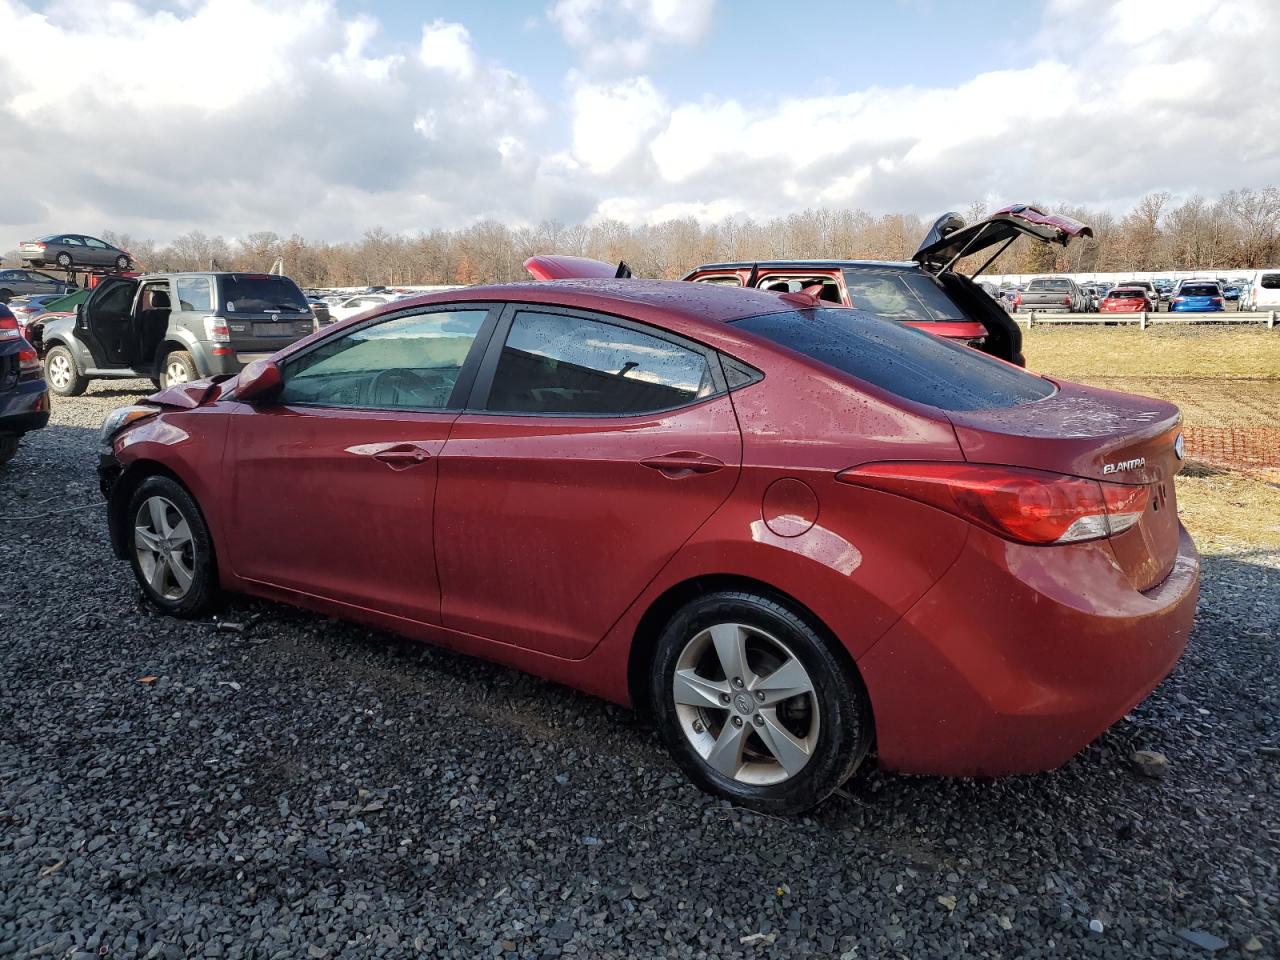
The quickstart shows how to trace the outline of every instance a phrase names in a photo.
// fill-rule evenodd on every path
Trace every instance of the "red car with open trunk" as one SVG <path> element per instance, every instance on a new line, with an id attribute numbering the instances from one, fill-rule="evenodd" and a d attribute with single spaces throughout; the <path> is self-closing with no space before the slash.
<path id="1" fill-rule="evenodd" d="M 1177 662 L 1194 618 L 1199 558 L 1176 513 L 1174 483 L 1182 452 L 1178 409 L 1165 402 L 1046 379 L 966 347 L 794 292 L 783 294 L 697 283 L 605 279 L 477 287 L 399 301 L 314 334 L 228 379 L 183 384 L 108 416 L 101 472 L 113 544 L 154 604 L 180 617 L 203 613 L 222 589 L 293 603 L 500 661 L 651 712 L 677 762 L 703 788 L 770 811 L 799 811 L 834 791 L 873 749 L 883 767 L 924 774 L 993 775 L 1039 771 L 1062 764 L 1143 698 Z"/>

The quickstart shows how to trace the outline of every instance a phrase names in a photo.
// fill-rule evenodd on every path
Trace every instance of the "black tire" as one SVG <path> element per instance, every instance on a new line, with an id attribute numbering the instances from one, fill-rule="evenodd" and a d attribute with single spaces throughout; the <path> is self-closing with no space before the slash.
<path id="1" fill-rule="evenodd" d="M 180 618 L 194 618 L 206 613 L 219 599 L 216 559 L 210 534 L 197 504 L 182 485 L 169 477 L 157 475 L 148 477 L 133 491 L 125 512 L 125 541 L 128 546 L 129 562 L 136 580 L 147 600 L 165 613 Z M 144 512 L 149 516 L 152 498 L 163 498 L 189 527 L 191 549 L 183 548 L 183 562 L 192 573 L 190 584 L 181 596 L 169 596 L 157 589 L 144 571 L 135 533 L 140 514 Z M 176 587 L 179 581 L 169 578 Z"/>
<path id="2" fill-rule="evenodd" d="M 72 268 L 72 259 L 69 254 L 63 252 L 58 254 L 55 259 L 57 266 L 65 270 Z"/>
<path id="3" fill-rule="evenodd" d="M 56 345 L 49 350 L 44 359 L 45 377 L 51 391 L 59 396 L 72 397 L 82 395 L 87 388 L 89 380 L 79 369 L 74 357 L 69 349 L 62 345 Z M 65 374 L 58 372 L 60 368 L 70 372 Z M 62 368 L 63 361 L 66 366 Z"/>
<path id="4" fill-rule="evenodd" d="M 130 270 L 130 259 L 126 256 L 122 255 L 116 258 L 115 264 L 118 271 L 123 272 Z"/>
<path id="5" fill-rule="evenodd" d="M 161 369 L 160 382 L 165 389 L 170 386 L 199 379 L 199 374 L 190 352 L 178 350 L 170 352 L 165 358 Z M 170 368 L 181 367 L 183 376 L 182 380 L 170 375 Z"/>
<path id="6" fill-rule="evenodd" d="M 21 437 L 21 435 L 0 435 L 0 466 L 7 464 L 16 455 Z"/>
<path id="7" fill-rule="evenodd" d="M 649 700 L 659 731 L 674 759 L 690 779 L 704 791 L 727 798 L 736 804 L 782 815 L 797 814 L 821 802 L 850 777 L 869 752 L 875 735 L 869 699 L 857 670 L 816 628 L 780 601 L 748 592 L 725 591 L 700 596 L 679 610 L 665 626 L 659 638 L 649 673 Z M 820 720 L 806 762 L 780 782 L 750 784 L 713 768 L 692 743 L 692 737 L 717 741 L 712 713 L 724 714 L 719 731 L 727 731 L 731 720 L 737 725 L 754 757 L 767 761 L 772 758 L 750 721 L 763 725 L 749 695 L 743 707 L 678 708 L 673 690 L 677 665 L 708 628 L 721 624 L 739 624 L 781 643 L 802 666 L 812 686 L 812 692 L 778 704 L 775 720 L 788 705 L 813 697 Z M 726 675 L 723 679 L 731 693 L 735 686 Z M 739 724 L 738 710 L 750 720 Z M 690 719 L 691 711 L 700 719 Z"/>

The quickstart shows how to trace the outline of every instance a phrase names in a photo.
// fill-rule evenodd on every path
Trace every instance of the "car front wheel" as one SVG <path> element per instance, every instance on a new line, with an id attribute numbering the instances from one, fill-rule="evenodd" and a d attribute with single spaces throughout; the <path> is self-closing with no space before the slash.
<path id="1" fill-rule="evenodd" d="M 735 803 L 778 814 L 793 814 L 812 807 L 833 792 L 851 775 L 870 750 L 873 734 L 869 700 L 856 670 L 812 626 L 786 606 L 770 598 L 747 592 L 721 592 L 698 597 L 675 614 L 660 636 L 650 675 L 650 696 L 659 728 L 674 758 L 696 784 Z"/>
<path id="2" fill-rule="evenodd" d="M 195 502 L 181 484 L 166 476 L 152 476 L 143 481 L 132 494 L 126 513 L 130 526 L 125 532 L 129 545 L 129 559 L 136 579 L 148 600 L 167 613 L 184 618 L 197 616 L 208 610 L 217 597 L 217 584 L 212 543 L 207 527 Z"/>
<path id="3" fill-rule="evenodd" d="M 59 345 L 50 349 L 45 359 L 45 368 L 46 378 L 53 393 L 66 397 L 73 397 L 83 394 L 89 382 L 87 377 L 80 373 L 71 352 L 64 346 Z"/>

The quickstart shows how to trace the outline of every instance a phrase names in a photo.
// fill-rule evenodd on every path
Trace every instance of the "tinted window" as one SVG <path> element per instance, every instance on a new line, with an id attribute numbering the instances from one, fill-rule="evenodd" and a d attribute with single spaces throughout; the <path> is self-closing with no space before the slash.
<path id="1" fill-rule="evenodd" d="M 1180 289 L 1179 293 L 1184 296 L 1205 297 L 1212 297 L 1220 295 L 1220 291 L 1216 284 L 1200 283 L 1202 284 L 1184 284 Z"/>
<path id="2" fill-rule="evenodd" d="M 518 312 L 500 357 L 487 405 L 489 410 L 525 413 L 626 415 L 674 408 L 715 392 L 711 371 L 705 355 L 663 339 L 619 326 L 578 317 L 528 311 Z"/>
<path id="3" fill-rule="evenodd" d="M 1070 289 L 1070 281 L 1065 279 L 1038 279 L 1031 282 L 1028 289 L 1033 290 L 1061 290 L 1066 291 Z"/>
<path id="4" fill-rule="evenodd" d="M 285 366 L 282 399 L 285 403 L 392 409 L 438 410 L 448 408 L 461 368 L 487 315 L 486 309 L 436 312 L 399 317 L 359 329 L 327 341 Z"/>
<path id="5" fill-rule="evenodd" d="M 884 318 L 901 321 L 965 320 L 965 314 L 931 278 L 922 274 L 902 271 L 877 272 L 845 270 L 845 282 L 852 308 Z"/>
<path id="6" fill-rule="evenodd" d="M 1131 288 L 1129 289 L 1118 289 L 1110 292 L 1109 297 L 1116 299 L 1140 299 L 1145 297 L 1145 291 L 1139 289 Z"/>
<path id="7" fill-rule="evenodd" d="M 224 275 L 219 278 L 222 305 L 226 311 L 236 313 L 256 313 L 281 310 L 303 312 L 308 310 L 306 302 L 293 280 L 284 277 L 265 275 Z"/>
<path id="8" fill-rule="evenodd" d="M 1280 289 L 1280 274 L 1270 273 L 1272 274 L 1263 274 L 1260 279 L 1260 286 L 1265 289 Z"/>
<path id="9" fill-rule="evenodd" d="M 1047 397 L 1055 390 L 1050 382 L 966 347 L 906 326 L 886 322 L 848 310 L 820 309 L 778 313 L 737 320 L 735 326 L 767 339 L 904 398 L 947 410 L 967 410 L 1014 406 Z"/>
<path id="10" fill-rule="evenodd" d="M 212 309 L 212 287 L 210 279 L 206 277 L 186 277 L 176 279 L 176 286 L 180 309 L 184 311 L 208 311 Z"/>

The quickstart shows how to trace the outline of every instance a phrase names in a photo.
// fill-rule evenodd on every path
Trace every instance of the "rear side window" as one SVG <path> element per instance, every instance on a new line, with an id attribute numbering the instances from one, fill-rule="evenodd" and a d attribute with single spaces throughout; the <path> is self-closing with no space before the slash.
<path id="1" fill-rule="evenodd" d="M 270 275 L 255 275 L 233 274 L 219 277 L 221 302 L 226 311 L 232 313 L 260 313 L 270 311 L 283 311 L 306 312 L 309 308 L 297 285 L 289 278 Z"/>
<path id="2" fill-rule="evenodd" d="M 1269 274 L 1263 274 L 1260 279 L 1260 286 L 1265 289 L 1280 289 L 1280 274 L 1271 273 Z"/>
<path id="3" fill-rule="evenodd" d="M 844 273 L 845 285 L 853 308 L 882 318 L 900 321 L 941 321 L 966 319 L 965 314 L 933 280 L 926 275 L 904 271 L 886 271 L 882 272 L 846 269 Z"/>
<path id="4" fill-rule="evenodd" d="M 1055 387 L 1048 381 L 966 347 L 913 328 L 885 322 L 847 310 L 819 309 L 768 314 L 739 320 L 733 325 L 906 399 L 946 410 L 970 410 L 1010 407 L 1032 402 L 1053 394 Z"/>
<path id="5" fill-rule="evenodd" d="M 490 411 L 534 414 L 627 415 L 671 409 L 712 394 L 716 388 L 706 355 L 678 344 L 625 327 L 577 316 L 529 311 L 517 312 L 499 359 L 487 404 Z"/>
<path id="6" fill-rule="evenodd" d="M 206 277 L 188 277 L 176 279 L 176 286 L 179 303 L 179 309 L 186 311 L 212 311 L 212 288 L 210 279 Z"/>

